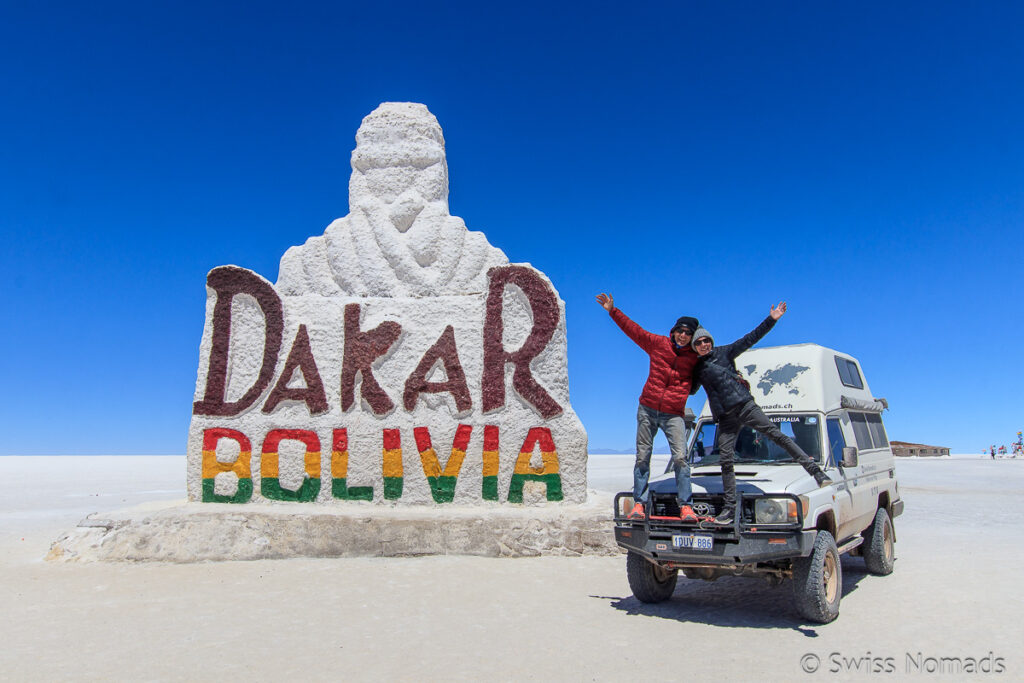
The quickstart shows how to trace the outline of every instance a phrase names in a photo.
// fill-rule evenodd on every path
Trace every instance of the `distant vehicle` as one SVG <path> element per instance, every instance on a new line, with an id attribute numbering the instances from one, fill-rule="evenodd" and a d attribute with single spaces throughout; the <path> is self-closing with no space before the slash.
<path id="1" fill-rule="evenodd" d="M 737 438 L 735 460 L 738 506 L 733 527 L 717 527 L 706 521 L 691 523 L 680 521 L 674 477 L 662 477 L 651 483 L 645 520 L 631 520 L 626 517 L 634 504 L 632 493 L 618 493 L 615 499 L 615 538 L 627 552 L 627 576 L 634 595 L 643 602 L 656 603 L 672 597 L 679 570 L 689 579 L 714 580 L 721 576 L 761 577 L 776 585 L 791 579 L 796 610 L 806 619 L 824 624 L 838 617 L 842 588 L 841 554 L 862 555 L 871 574 L 886 575 L 893 571 L 895 534 L 892 520 L 903 511 L 893 456 L 881 418 L 887 400 L 873 397 L 856 358 L 812 343 L 752 349 L 738 356 L 735 366 L 751 384 L 751 392 L 766 415 L 818 462 L 835 483 L 823 489 L 774 442 L 746 427 Z M 712 516 L 721 510 L 723 499 L 716 426 L 706 403 L 697 421 L 687 450 L 692 472 L 694 510 L 700 516 Z"/>

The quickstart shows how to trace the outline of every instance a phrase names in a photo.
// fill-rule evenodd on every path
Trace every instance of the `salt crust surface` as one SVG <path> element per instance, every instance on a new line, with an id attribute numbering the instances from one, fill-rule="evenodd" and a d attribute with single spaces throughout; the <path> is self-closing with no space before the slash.
<path id="1" fill-rule="evenodd" d="M 0 509 L 0 597 L 6 619 L 0 620 L 0 671 L 10 680 L 286 680 L 481 680 L 621 680 L 636 676 L 638 658 L 623 653 L 660 653 L 666 638 L 729 655 L 676 657 L 688 677 L 735 680 L 962 680 L 968 676 L 907 671 L 907 657 L 1004 657 L 1004 674 L 977 677 L 1019 681 L 1024 674 L 1019 625 L 1024 600 L 1018 588 L 1024 551 L 1024 459 L 898 459 L 896 466 L 907 505 L 897 521 L 896 572 L 884 578 L 868 574 L 861 559 L 844 556 L 841 616 L 827 627 L 803 622 L 793 609 L 790 588 L 731 576 L 711 583 L 680 579 L 671 601 L 646 606 L 630 595 L 622 556 L 536 557 L 511 560 L 470 556 L 378 557 L 211 563 L 57 563 L 40 561 L 53 539 L 92 511 L 106 512 L 153 498 L 184 500 L 184 457 L 0 457 L 0 474 L 8 487 Z M 610 494 L 631 481 L 632 456 L 591 455 L 589 485 Z M 894 657 L 895 675 L 831 671 L 833 651 L 849 659 Z M 799 666 L 808 653 L 820 656 L 821 670 L 809 676 Z"/>

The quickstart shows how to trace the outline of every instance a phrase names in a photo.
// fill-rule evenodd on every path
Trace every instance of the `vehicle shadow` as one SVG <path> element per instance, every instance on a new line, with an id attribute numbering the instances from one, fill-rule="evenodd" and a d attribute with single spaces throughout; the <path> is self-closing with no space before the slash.
<path id="1" fill-rule="evenodd" d="M 609 600 L 611 607 L 631 615 L 639 615 L 728 627 L 779 629 L 793 629 L 808 637 L 818 637 L 815 629 L 824 626 L 806 621 L 797 613 L 792 601 L 792 581 L 784 581 L 781 585 L 771 586 L 766 581 L 744 577 L 722 577 L 715 581 L 692 580 L 686 578 L 680 573 L 676 588 L 671 598 L 664 603 L 648 604 L 639 601 L 632 594 L 622 597 L 591 595 L 595 599 Z M 842 557 L 842 593 L 844 598 L 856 590 L 859 583 L 868 574 L 862 558 Z"/>

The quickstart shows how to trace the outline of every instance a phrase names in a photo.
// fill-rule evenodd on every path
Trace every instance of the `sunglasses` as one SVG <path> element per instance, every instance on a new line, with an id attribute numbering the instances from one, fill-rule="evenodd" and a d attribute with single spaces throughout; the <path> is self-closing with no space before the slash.
<path id="1" fill-rule="evenodd" d="M 712 339 L 706 338 L 701 339 L 695 342 L 695 345 L 701 346 L 706 345 L 712 345 L 713 343 Z"/>

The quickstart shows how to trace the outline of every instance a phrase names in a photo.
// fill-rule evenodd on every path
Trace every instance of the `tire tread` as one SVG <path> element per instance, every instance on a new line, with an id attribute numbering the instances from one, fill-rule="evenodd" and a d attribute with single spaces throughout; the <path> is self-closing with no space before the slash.
<path id="1" fill-rule="evenodd" d="M 872 525 L 863 532 L 864 542 L 863 557 L 867 568 L 870 573 L 882 576 L 891 574 L 894 568 L 895 552 L 892 557 L 886 558 L 885 554 L 884 533 L 887 523 L 895 543 L 895 536 L 891 520 L 885 508 L 879 508 Z"/>
<path id="2" fill-rule="evenodd" d="M 655 568 L 653 564 L 637 553 L 629 552 L 627 556 L 627 576 L 630 587 L 635 597 L 643 603 L 655 603 L 662 602 L 670 598 L 674 591 L 678 576 L 678 571 L 673 571 L 669 579 L 660 582 L 654 572 Z"/>
<path id="3" fill-rule="evenodd" d="M 818 623 L 829 623 L 838 617 L 842 591 L 842 571 L 840 557 L 833 536 L 828 531 L 820 530 L 816 536 L 812 552 L 809 556 L 795 560 L 793 571 L 793 589 L 795 606 L 800 615 L 809 620 Z M 835 555 L 837 577 L 839 584 L 839 592 L 834 605 L 828 603 L 823 586 L 823 576 L 825 556 L 830 553 Z"/>

